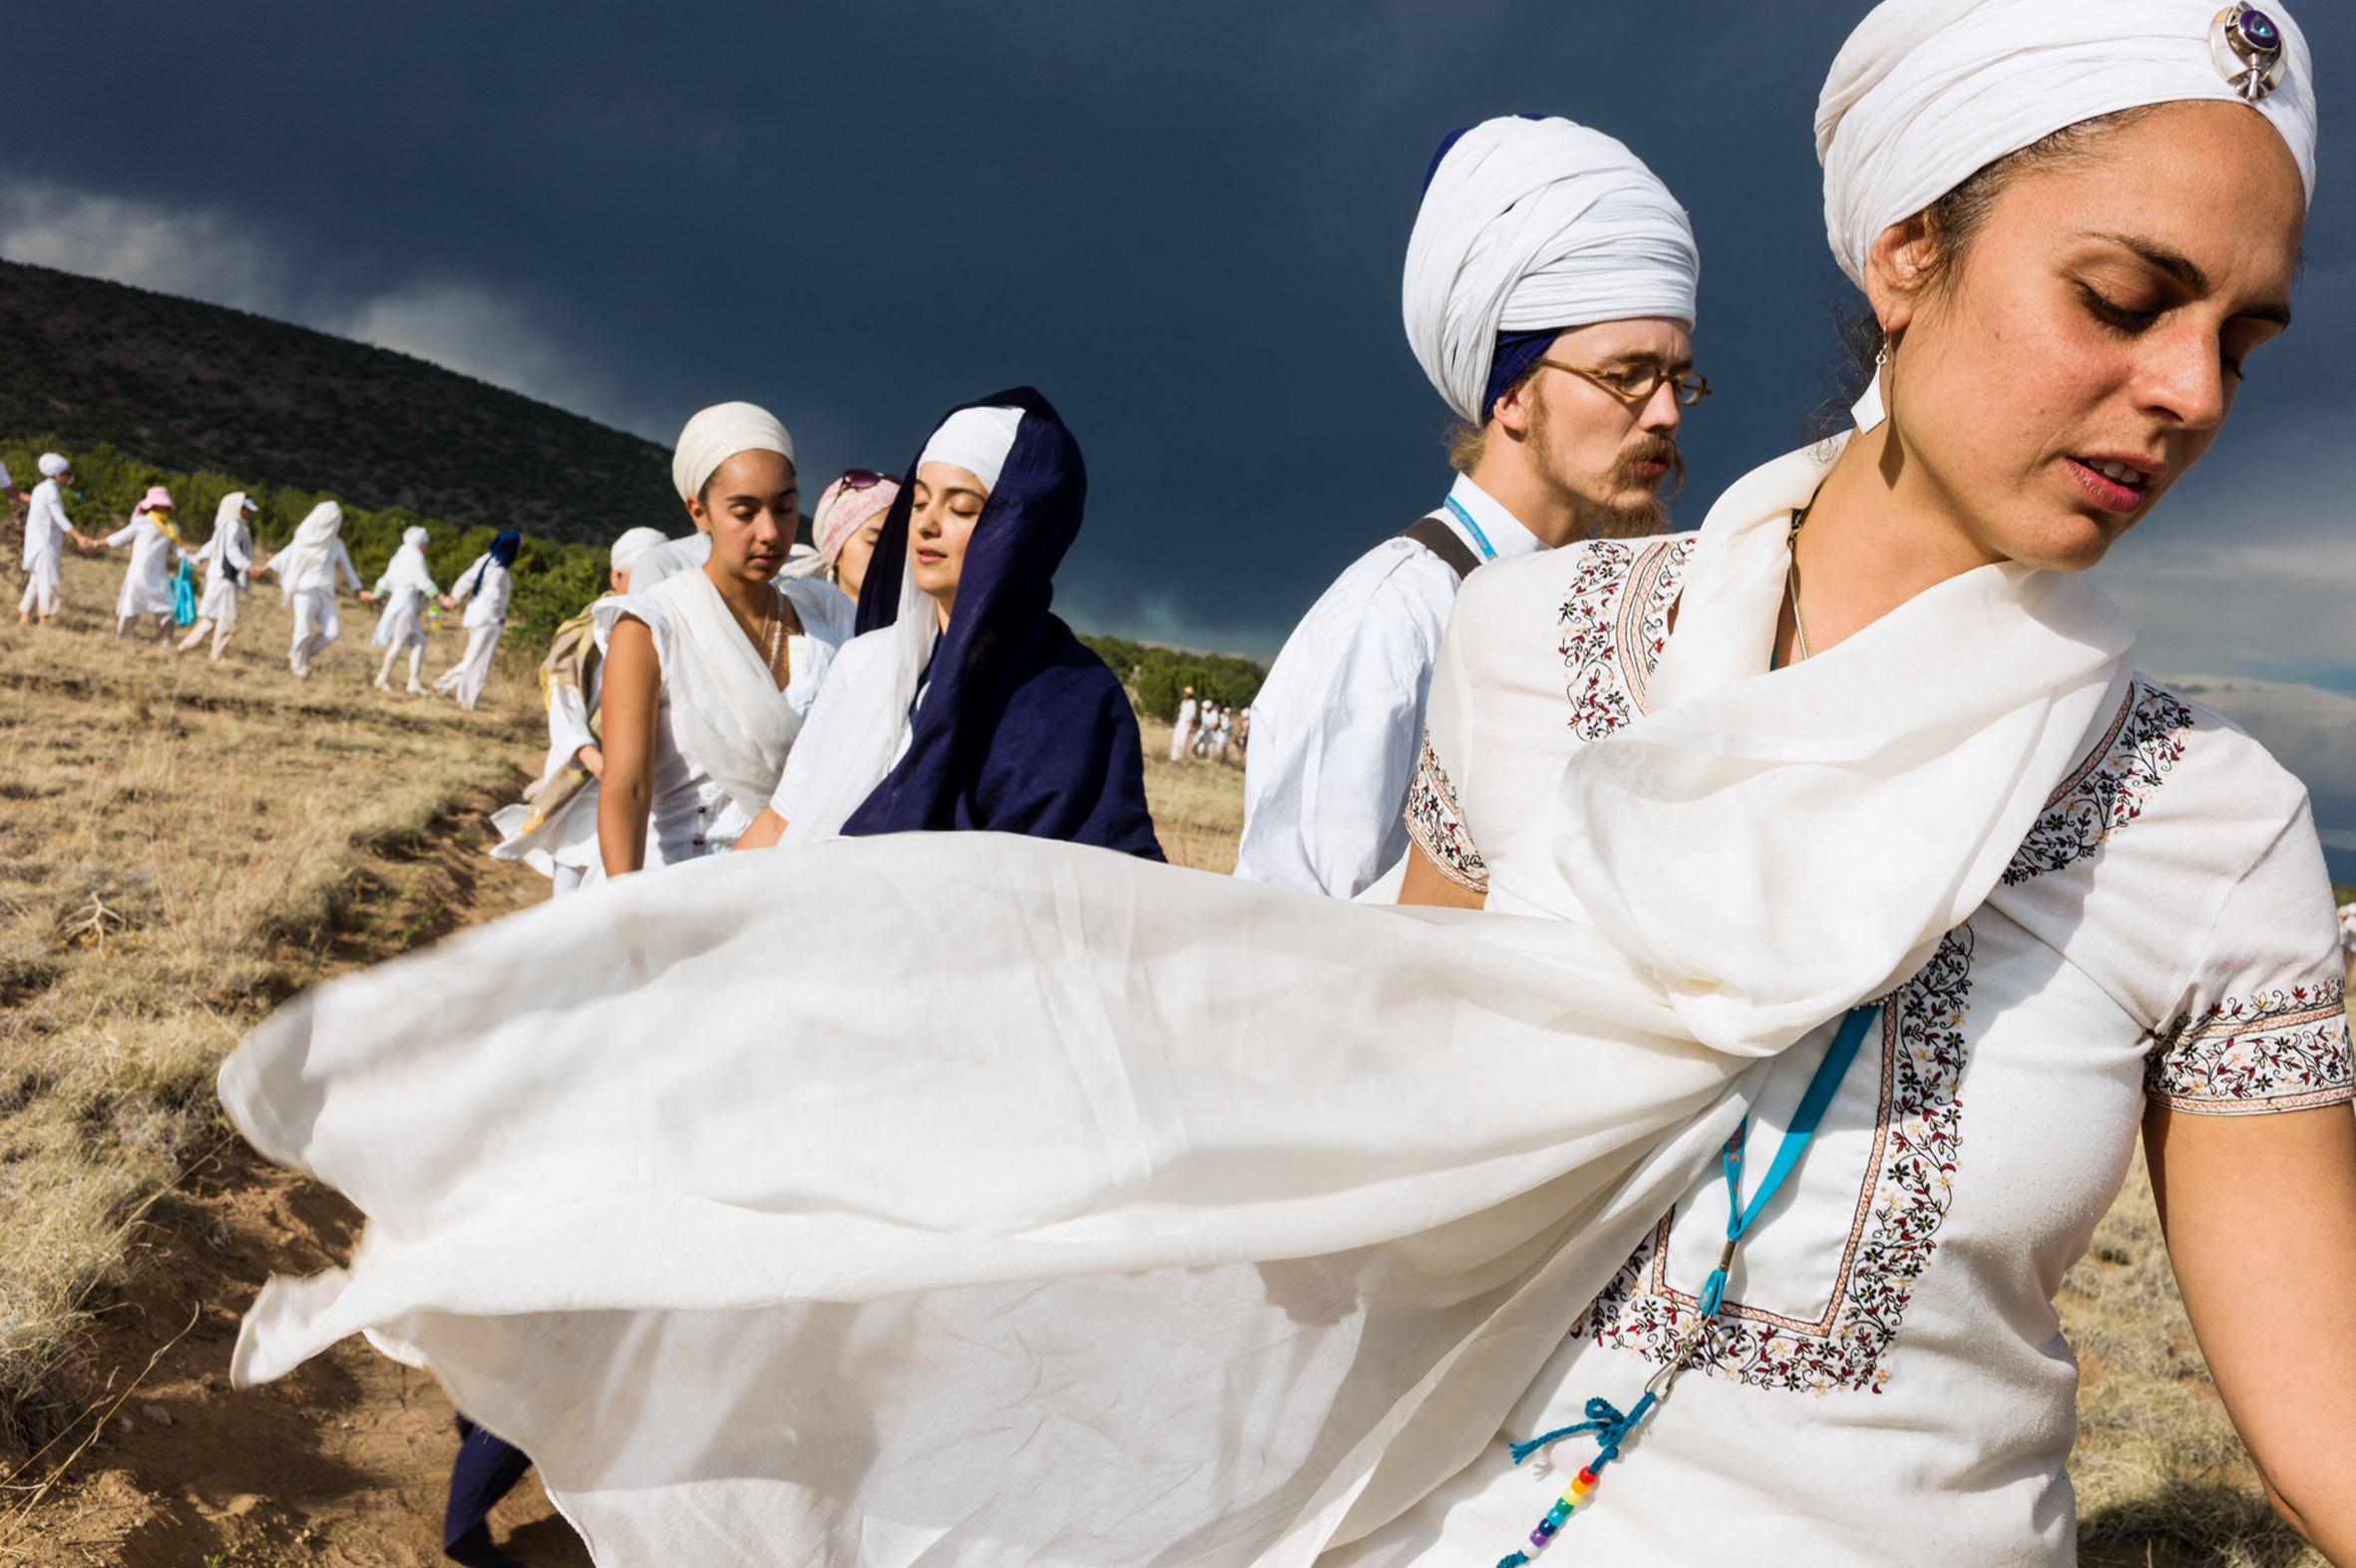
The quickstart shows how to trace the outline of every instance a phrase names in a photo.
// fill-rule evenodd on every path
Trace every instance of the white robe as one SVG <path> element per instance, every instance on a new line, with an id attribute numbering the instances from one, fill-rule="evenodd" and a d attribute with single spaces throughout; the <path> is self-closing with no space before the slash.
<path id="1" fill-rule="evenodd" d="M 205 579 L 196 616 L 220 624 L 234 624 L 243 580 L 251 566 L 252 538 L 244 519 L 236 518 L 217 523 L 212 537 L 193 558 L 205 563 Z"/>
<path id="2" fill-rule="evenodd" d="M 1390 538 L 1347 568 L 1296 626 L 1254 701 L 1254 729 L 1246 766 L 1245 816 L 1235 876 L 1344 898 L 1355 897 L 1401 863 L 1408 843 L 1400 812 L 1418 748 L 1431 673 L 1460 581 L 1452 568 L 1419 543 Z M 1543 545 L 1466 477 L 1458 477 L 1450 495 L 1476 523 L 1486 545 L 1443 507 L 1432 514 L 1483 559 L 1509 559 L 1539 552 Z"/>
<path id="3" fill-rule="evenodd" d="M 623 878 L 305 994 L 224 1064 L 221 1100 L 257 1148 L 338 1186 L 371 1220 L 357 1269 L 264 1288 L 232 1362 L 240 1383 L 273 1377 L 353 1331 L 432 1367 L 463 1407 L 524 1447 L 600 1562 L 1305 1563 L 1393 1519 L 1480 1454 L 1577 1316 L 1724 1140 L 1765 1060 L 1907 976 L 1979 905 L 2100 724 L 2133 635 L 2083 581 L 1992 567 L 1938 587 L 1819 659 L 1767 673 L 1790 515 L 1822 475 L 1814 453 L 1755 473 L 1720 503 L 1648 718 L 1564 770 L 1557 855 L 1573 903 L 1541 919 L 1366 907 L 1012 834 L 905 834 L 710 859 L 666 876 Z M 1754 879 L 1728 878 L 1729 851 L 1758 856 Z"/>
<path id="4" fill-rule="evenodd" d="M 30 581 L 20 603 L 20 613 L 54 615 L 60 607 L 61 570 L 63 546 L 72 533 L 72 525 L 63 508 L 61 487 L 55 479 L 45 479 L 34 489 L 28 511 L 22 561 Z"/>
<path id="5" fill-rule="evenodd" d="M 175 608 L 171 577 L 173 557 L 188 555 L 145 513 L 106 540 L 111 548 L 131 547 L 131 554 L 116 610 L 119 619 L 148 614 L 172 614 Z"/>

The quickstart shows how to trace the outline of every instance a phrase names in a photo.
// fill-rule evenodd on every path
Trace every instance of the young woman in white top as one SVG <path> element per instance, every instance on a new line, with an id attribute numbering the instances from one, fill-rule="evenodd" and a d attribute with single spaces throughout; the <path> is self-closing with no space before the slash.
<path id="1" fill-rule="evenodd" d="M 117 639 L 126 636 L 135 620 L 147 615 L 156 617 L 156 640 L 161 643 L 170 638 L 174 605 L 170 575 L 173 558 L 189 555 L 173 526 L 175 504 L 164 486 L 150 488 L 125 528 L 106 538 L 106 546 L 132 550 L 117 605 Z"/>
<path id="2" fill-rule="evenodd" d="M 462 622 L 469 635 L 462 657 L 432 683 L 432 693 L 456 696 L 462 709 L 473 711 L 486 681 L 502 634 L 513 589 L 512 568 L 521 547 L 521 534 L 510 529 L 496 535 L 489 550 L 467 569 L 440 602 L 446 610 L 466 604 Z"/>
<path id="3" fill-rule="evenodd" d="M 426 638 L 422 617 L 426 602 L 439 591 L 428 571 L 425 550 L 431 536 L 422 526 L 405 529 L 402 541 L 374 588 L 385 604 L 370 640 L 385 651 L 373 684 L 378 690 L 390 690 L 389 677 L 397 657 L 406 650 L 409 657 L 407 689 L 412 696 L 429 694 L 419 677 Z"/>
<path id="4" fill-rule="evenodd" d="M 597 805 L 597 836 L 606 877 L 714 854 L 731 847 L 773 793 L 836 647 L 850 637 L 857 607 L 831 585 L 816 577 L 781 581 L 798 523 L 798 490 L 790 436 L 772 416 L 752 405 L 732 402 L 701 411 L 683 428 L 672 473 L 689 518 L 711 543 L 703 566 L 670 575 L 646 591 L 600 599 L 593 612 L 605 649 L 602 678 L 602 764 Z"/>
<path id="5" fill-rule="evenodd" d="M 2121 1182 L 2143 1124 L 2185 1294 L 2218 1386 L 2281 1506 L 2332 1561 L 2356 1560 L 2356 1126 L 2329 887 L 2299 789 L 2245 737 L 2133 673 L 2131 632 L 2083 572 L 2216 434 L 2241 367 L 2287 315 L 2314 149 L 2312 66 L 2288 20 L 2194 0 L 1896 0 L 1859 28 L 1824 95 L 1831 231 L 1893 340 L 1863 437 L 1773 462 L 1724 497 L 1681 562 L 1674 627 L 1647 575 L 1572 605 L 1550 581 L 1540 636 L 1476 667 L 1553 688 L 1533 725 L 1607 732 L 1499 796 L 1523 821 L 1486 817 L 1480 741 L 1445 758 L 1497 912 L 1361 906 L 1010 833 L 897 831 L 749 856 L 518 917 L 309 995 L 230 1058 L 222 1099 L 273 1157 L 327 1173 L 397 1242 L 341 1277 L 273 1286 L 248 1321 L 239 1375 L 273 1375 L 343 1333 L 395 1331 L 483 1417 L 525 1443 L 601 1556 L 790 1562 L 1162 1563 L 2038 1565 L 2071 1561 L 2070 1362 L 2046 1300 Z M 1730 1248 L 1726 1179 L 1753 1213 L 1838 1044 L 1807 1153 Z M 1982 209 L 1919 216 L 1995 163 Z M 1457 658 L 1487 646 L 1480 587 L 1474 574 Z"/>

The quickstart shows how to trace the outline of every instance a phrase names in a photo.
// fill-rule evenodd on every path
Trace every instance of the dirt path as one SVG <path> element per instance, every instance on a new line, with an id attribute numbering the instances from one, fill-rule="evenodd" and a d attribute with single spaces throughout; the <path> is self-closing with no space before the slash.
<path id="1" fill-rule="evenodd" d="M 444 1488 L 456 1445 L 451 1404 L 435 1381 L 350 1340 L 271 1386 L 233 1392 L 226 1374 L 239 1317 L 269 1274 L 313 1272 L 348 1259 L 360 1222 L 355 1210 L 327 1188 L 267 1165 L 229 1134 L 151 1210 L 128 1288 L 104 1308 L 79 1380 L 96 1401 L 40 1458 L 13 1477 L 0 1530 L 0 1558 L 36 1565 L 122 1564 L 137 1568 L 276 1568 L 280 1565 L 420 1565 L 438 1563 Z M 481 818 L 470 811 L 407 857 L 371 859 L 354 905 L 322 955 L 323 977 L 544 899 L 549 884 L 527 869 L 487 859 Z M 493 1516 L 493 1536 L 532 1565 L 587 1565 L 590 1559 L 531 1476 Z M 32 1488 L 54 1473 L 59 1483 L 22 1516 Z"/>

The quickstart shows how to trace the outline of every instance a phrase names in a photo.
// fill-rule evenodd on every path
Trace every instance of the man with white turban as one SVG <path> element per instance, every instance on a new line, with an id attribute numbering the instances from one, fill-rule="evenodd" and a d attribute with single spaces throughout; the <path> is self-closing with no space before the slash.
<path id="1" fill-rule="evenodd" d="M 1450 456 L 1460 475 L 1439 508 L 1350 565 L 1295 628 L 1257 699 L 1237 876 L 1354 898 L 1400 867 L 1409 840 L 1401 819 L 1434 661 L 1459 583 L 1483 562 L 1553 549 L 1579 538 L 1660 532 L 1666 522 L 1658 492 L 1683 467 L 1675 442 L 1683 411 L 1708 390 L 1690 368 L 1699 256 L 1687 214 L 1657 178 L 1617 140 L 1559 118 L 1499 117 L 1450 136 L 1433 161 L 1407 254 L 1401 297 L 1408 342 L 1427 376 L 1462 422 Z"/>
<path id="2" fill-rule="evenodd" d="M 205 563 L 205 582 L 196 617 L 176 651 L 187 651 L 211 632 L 210 661 L 217 662 L 235 625 L 240 592 L 251 566 L 253 543 L 248 520 L 258 511 L 253 500 L 243 492 L 231 492 L 219 502 L 212 536 L 193 559 Z"/>
<path id="3" fill-rule="evenodd" d="M 61 553 L 64 540 L 71 539 L 83 549 L 95 548 L 96 542 L 76 529 L 67 516 L 62 503 L 62 485 L 71 479 L 70 461 L 58 453 L 46 453 L 38 460 L 43 479 L 31 494 L 23 550 L 23 566 L 30 580 L 18 606 L 20 624 L 37 622 L 45 626 L 54 619 L 61 605 Z"/>
<path id="4" fill-rule="evenodd" d="M 599 865 L 597 834 L 597 781 L 602 774 L 600 695 L 603 657 L 594 637 L 594 604 L 631 592 L 633 567 L 666 539 L 658 529 L 638 527 L 621 534 L 609 551 L 609 592 L 559 626 L 540 668 L 551 740 L 541 777 L 524 792 L 524 800 L 496 812 L 491 819 L 503 840 L 489 851 L 493 858 L 523 861 L 554 882 L 552 897 L 575 892 L 591 869 Z"/>

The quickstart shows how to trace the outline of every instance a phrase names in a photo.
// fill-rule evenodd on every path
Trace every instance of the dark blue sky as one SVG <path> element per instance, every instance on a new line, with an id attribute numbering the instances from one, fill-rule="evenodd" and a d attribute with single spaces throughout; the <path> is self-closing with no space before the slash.
<path id="1" fill-rule="evenodd" d="M 1092 472 L 1089 518 L 1058 594 L 1081 625 L 1264 653 L 1344 562 L 1438 499 L 1445 411 L 1407 353 L 1398 318 L 1398 271 L 1424 166 L 1446 130 L 1498 112 L 1555 111 L 1613 132 L 1646 158 L 1692 211 L 1705 256 L 1698 355 L 1718 392 L 1689 424 L 1685 524 L 1740 472 L 1789 447 L 1823 384 L 1829 302 L 1846 289 L 1825 253 L 1810 126 L 1818 83 L 1861 1 L 1321 3 L 715 5 L 205 4 L 8 4 L 10 135 L 0 147 L 0 252 L 221 300 L 403 346 L 667 441 L 693 407 L 740 396 L 771 405 L 796 433 L 814 483 L 851 463 L 900 468 L 940 409 L 1010 382 L 1040 386 L 1077 431 Z M 2219 620 L 2215 553 L 2269 540 L 2311 591 L 2311 541 L 2345 537 L 2355 419 L 2356 230 L 2337 84 L 2356 78 L 2356 20 L 2343 0 L 2306 0 L 2327 117 L 2307 278 L 2291 337 L 2260 357 L 2235 428 L 2189 491 L 2114 564 L 2122 602 L 2143 604 L 2154 667 L 2356 686 L 2356 637 L 2286 612 L 2259 577 L 2246 604 Z"/>

